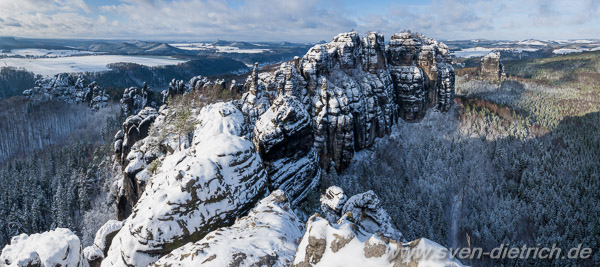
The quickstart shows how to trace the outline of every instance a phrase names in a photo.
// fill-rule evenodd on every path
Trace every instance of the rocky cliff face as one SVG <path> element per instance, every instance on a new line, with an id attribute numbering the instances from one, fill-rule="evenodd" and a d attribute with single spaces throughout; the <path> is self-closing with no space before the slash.
<path id="1" fill-rule="evenodd" d="M 42 78 L 35 81 L 36 87 L 24 91 L 23 95 L 31 99 L 46 100 L 57 100 L 69 103 L 87 103 L 94 111 L 106 106 L 109 99 L 108 95 L 95 81 L 89 84 L 80 76 L 76 76 L 66 73 L 60 73 L 51 78 Z"/>
<path id="2" fill-rule="evenodd" d="M 312 47 L 305 56 L 283 64 L 274 72 L 257 74 L 256 68 L 247 84 L 250 89 L 240 101 L 241 110 L 253 121 L 265 112 L 273 99 L 282 94 L 294 96 L 300 101 L 311 116 L 314 136 L 314 146 L 320 159 L 320 164 L 323 168 L 333 162 L 338 170 L 344 169 L 350 162 L 355 151 L 371 146 L 376 138 L 386 135 L 399 117 L 407 121 L 419 121 L 428 109 L 434 107 L 440 111 L 446 111 L 451 107 L 454 90 L 454 71 L 452 67 L 447 46 L 432 39 L 409 33 L 394 34 L 386 48 L 383 35 L 378 33 L 370 33 L 362 38 L 355 32 L 338 34 L 332 42 Z"/>
<path id="3" fill-rule="evenodd" d="M 208 105 L 201 109 L 192 108 L 189 124 L 199 123 L 191 134 L 175 134 L 177 107 L 150 108 L 143 88 L 126 91 L 124 110 L 138 111 L 128 118 L 115 138 L 115 153 L 123 167 L 124 177 L 118 184 L 117 219 L 125 221 L 122 229 L 115 236 L 109 250 L 101 255 L 103 266 L 144 266 L 153 263 L 159 266 L 178 265 L 177 259 L 195 264 L 200 260 L 206 264 L 235 263 L 258 263 L 288 265 L 292 256 L 267 252 L 275 249 L 263 248 L 263 254 L 235 247 L 222 255 L 210 252 L 231 244 L 231 236 L 254 233 L 289 238 L 289 233 L 267 223 L 264 228 L 256 228 L 257 218 L 269 217 L 265 213 L 273 212 L 288 219 L 276 223 L 290 224 L 298 218 L 285 208 L 297 205 L 319 182 L 323 167 L 335 166 L 340 171 L 350 164 L 355 151 L 372 146 L 376 138 L 390 133 L 393 125 L 400 118 L 409 121 L 419 121 L 430 107 L 443 112 L 450 109 L 454 92 L 454 71 L 451 66 L 446 46 L 432 39 L 408 33 L 394 35 L 387 48 L 382 34 L 370 33 L 362 38 L 353 32 L 338 35 L 329 43 L 315 46 L 304 56 L 282 64 L 274 71 L 261 73 L 256 65 L 244 86 L 231 83 L 231 89 L 248 88 L 240 100 Z M 347 214 L 355 214 L 354 219 L 347 219 L 367 233 L 379 233 L 378 238 L 397 243 L 401 236 L 373 193 L 369 192 L 346 198 L 341 190 L 330 189 L 328 193 L 329 201 L 323 201 L 324 213 L 330 226 Z M 202 77 L 196 77 L 187 83 L 173 79 L 168 90 L 163 93 L 163 101 L 173 95 L 200 92 L 209 86 L 220 85 Z M 270 196 L 246 217 L 241 217 L 266 194 L 279 190 L 285 193 L 286 202 L 278 201 L 280 193 Z M 189 253 L 196 254 L 198 258 L 188 258 Z M 278 244 L 287 248 L 292 242 Z M 258 237 L 256 242 L 268 242 Z"/>
<path id="4" fill-rule="evenodd" d="M 496 82 L 501 80 L 505 76 L 504 71 L 504 67 L 500 59 L 500 52 L 492 52 L 481 58 L 479 66 L 477 70 L 478 78 L 484 80 L 492 82 Z"/>
<path id="5" fill-rule="evenodd" d="M 320 169 L 318 165 L 318 157 L 312 145 L 314 140 L 312 122 L 310 117 L 304 106 L 296 97 L 288 95 L 280 95 L 266 112 L 262 114 L 256 122 L 253 133 L 253 142 L 256 149 L 263 161 L 269 177 L 269 186 L 271 190 L 281 189 L 285 191 L 295 204 L 298 200 L 302 200 L 306 194 L 315 187 L 320 178 Z"/>

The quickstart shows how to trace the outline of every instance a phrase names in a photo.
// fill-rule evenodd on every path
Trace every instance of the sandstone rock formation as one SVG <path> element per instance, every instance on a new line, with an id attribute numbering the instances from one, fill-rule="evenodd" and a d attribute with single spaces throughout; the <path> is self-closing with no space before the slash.
<path id="1" fill-rule="evenodd" d="M 217 86 L 225 90 L 226 83 L 224 79 L 220 79 L 212 80 L 206 77 L 200 75 L 192 78 L 186 84 L 183 80 L 179 80 L 173 79 L 170 83 L 168 89 L 161 92 L 162 98 L 162 103 L 166 104 L 169 98 L 178 95 L 182 95 L 189 92 L 194 91 L 198 91 L 202 92 L 204 89 L 214 87 L 212 86 Z M 240 91 L 239 85 L 235 84 L 235 80 L 233 80 L 230 85 L 230 90 Z"/>
<path id="2" fill-rule="evenodd" d="M 501 80 L 501 79 L 505 77 L 503 64 L 501 62 L 500 56 L 500 52 L 491 52 L 485 56 L 481 58 L 480 63 L 477 70 L 477 74 L 479 79 L 486 80 L 492 82 L 497 82 Z"/>
<path id="3" fill-rule="evenodd" d="M 408 243 L 404 243 L 398 239 L 402 236 L 396 230 L 388 227 L 392 226 L 388 213 L 379 207 L 377 196 L 371 191 L 353 196 L 345 202 L 343 209 L 339 209 L 345 198 L 343 192 L 339 187 L 330 187 L 321 199 L 322 206 L 329 212 L 343 212 L 342 216 L 333 222 L 316 214 L 309 218 L 304 236 L 298 247 L 292 266 L 433 266 L 463 266 L 460 262 L 449 257 L 449 251 L 443 247 L 426 239 L 419 239 Z"/>
<path id="4" fill-rule="evenodd" d="M 189 242 L 198 241 L 210 232 L 220 227 L 231 225 L 237 217 L 244 215 L 265 194 L 267 178 L 260 159 L 251 142 L 244 137 L 246 132 L 244 115 L 232 103 L 217 103 L 203 108 L 198 118 L 199 122 L 193 134 L 193 143 L 189 148 L 183 149 L 165 157 L 154 175 L 149 179 L 144 191 L 124 225 L 114 239 L 102 266 L 121 266 L 125 265 L 146 266 L 157 260 L 160 256 L 165 255 Z"/>
<path id="5" fill-rule="evenodd" d="M 95 82 L 88 84 L 84 78 L 80 76 L 76 76 L 66 73 L 60 73 L 51 78 L 43 78 L 36 80 L 35 87 L 24 91 L 22 94 L 31 99 L 44 100 L 57 100 L 69 103 L 87 103 L 93 110 L 97 110 L 106 106 L 108 102 L 109 98 L 108 94 Z"/>
<path id="6" fill-rule="evenodd" d="M 144 83 L 141 88 L 135 87 L 126 88 L 120 101 L 121 109 L 122 113 L 126 116 L 137 114 L 138 112 L 146 107 L 152 107 L 157 108 L 157 104 L 155 100 L 155 93 Z"/>
<path id="7" fill-rule="evenodd" d="M 252 125 L 258 120 L 259 116 L 268 110 L 271 104 L 270 97 L 266 91 L 265 83 L 259 83 L 258 68 L 258 63 L 256 63 L 251 74 L 247 83 L 249 88 L 248 92 L 244 93 L 241 99 L 239 104 L 242 111 L 248 118 L 250 125 Z"/>
<path id="8" fill-rule="evenodd" d="M 89 266 L 83 255 L 79 238 L 75 234 L 69 230 L 64 228 L 57 228 L 57 229 L 42 233 L 29 235 L 23 234 L 12 238 L 10 244 L 3 248 L 0 257 L 0 264 L 3 266 L 17 266 L 21 267 L 32 266 Z"/>
<path id="9" fill-rule="evenodd" d="M 143 193 L 146 185 L 146 181 L 153 175 L 155 170 L 160 164 L 165 156 L 172 154 L 181 147 L 185 149 L 189 147 L 191 143 L 191 137 L 187 135 L 178 136 L 174 128 L 173 120 L 176 115 L 173 110 L 163 106 L 158 113 L 154 109 L 148 107 L 141 111 L 137 115 L 131 116 L 125 121 L 123 128 L 115 137 L 115 148 L 116 158 L 122 167 L 123 173 L 123 178 L 119 181 L 116 200 L 117 208 L 117 220 L 124 220 L 131 214 L 131 210 Z M 130 138 L 124 139 L 123 132 L 129 132 L 132 128 L 134 138 Z M 199 114 L 200 110 L 192 109 L 191 114 L 195 119 Z"/>
<path id="10" fill-rule="evenodd" d="M 296 97 L 288 95 L 280 95 L 273 103 L 271 107 L 257 119 L 254 129 L 253 142 L 255 147 L 263 161 L 269 177 L 269 186 L 270 190 L 283 189 L 288 195 L 293 203 L 304 198 L 306 194 L 316 186 L 320 178 L 320 169 L 318 165 L 318 158 L 316 152 L 313 148 L 313 129 L 310 117 L 304 106 Z"/>
<path id="11" fill-rule="evenodd" d="M 282 267 L 291 265 L 298 243 L 303 234 L 303 225 L 293 211 L 283 191 L 277 190 L 261 201 L 252 209 L 248 215 L 237 220 L 232 226 L 221 228 L 208 234 L 201 240 L 194 243 L 190 243 L 175 250 L 158 260 L 153 266 L 255 266 L 271 266 Z"/>
<path id="12" fill-rule="evenodd" d="M 97 231 L 92 245 L 84 248 L 83 253 L 84 257 L 88 262 L 91 267 L 99 267 L 102 261 L 106 255 L 114 237 L 123 226 L 123 221 L 109 220 Z"/>
<path id="13" fill-rule="evenodd" d="M 127 119 L 122 130 L 115 138 L 115 151 L 124 171 L 124 178 L 118 182 L 117 219 L 126 220 L 106 253 L 101 254 L 100 249 L 90 250 L 90 255 L 105 256 L 101 266 L 144 266 L 156 262 L 158 266 L 177 264 L 175 257 L 194 264 L 248 263 L 281 264 L 288 265 L 289 256 L 271 254 L 269 247 L 260 252 L 235 246 L 222 255 L 210 252 L 230 246 L 233 236 L 256 233 L 288 238 L 265 220 L 265 228 L 257 228 L 257 218 L 273 212 L 287 217 L 286 205 L 271 205 L 279 193 L 260 203 L 254 212 L 233 224 L 270 191 L 283 190 L 294 207 L 319 182 L 322 168 L 332 164 L 340 171 L 350 164 L 355 151 L 372 146 L 376 139 L 390 133 L 393 125 L 400 118 L 410 121 L 419 121 L 432 106 L 443 112 L 450 109 L 454 92 L 454 71 L 451 66 L 447 46 L 434 40 L 408 33 L 394 35 L 387 48 L 383 35 L 373 32 L 362 38 L 352 32 L 339 34 L 332 42 L 313 46 L 304 57 L 283 63 L 275 71 L 259 73 L 257 64 L 243 86 L 231 86 L 232 90 L 248 88 L 240 100 L 209 105 L 200 110 L 192 108 L 191 117 L 197 124 L 192 134 L 175 135 L 173 114 L 178 108 L 163 105 L 159 112 L 149 107 L 144 88 L 127 91 L 125 110 L 139 112 Z M 372 191 L 347 198 L 340 188 L 329 188 L 322 198 L 322 207 L 328 226 L 336 228 L 340 217 L 352 224 L 353 230 L 370 236 L 355 241 L 364 246 L 364 240 L 377 233 L 378 239 L 399 243 L 400 234 Z M 173 80 L 162 98 L 206 88 L 213 85 L 224 86 L 221 81 L 213 82 L 199 75 L 188 82 Z M 283 240 L 278 246 L 289 246 L 291 240 Z M 191 252 L 199 257 L 188 257 Z"/>
<path id="14" fill-rule="evenodd" d="M 404 243 L 382 235 L 361 231 L 353 221 L 353 217 L 345 216 L 336 223 L 332 224 L 317 214 L 312 216 L 307 222 L 305 234 L 298 248 L 292 267 L 329 266 L 403 266 L 458 267 L 463 266 L 458 260 L 451 258 L 448 250 L 432 241 L 423 238 L 408 243 Z"/>
<path id="15" fill-rule="evenodd" d="M 372 190 L 355 195 L 349 198 L 347 198 L 342 189 L 336 186 L 331 186 L 326 190 L 325 194 L 321 196 L 320 200 L 321 204 L 321 210 L 330 223 L 336 223 L 339 218 L 348 213 L 351 213 L 355 224 L 365 231 L 372 233 L 380 233 L 385 236 L 398 240 L 402 238 L 402 234 L 396 228 L 391 218 L 385 210 L 381 207 L 379 198 Z"/>
<path id="16" fill-rule="evenodd" d="M 146 137 L 150 128 L 150 127 L 158 115 L 158 112 L 153 107 L 146 107 L 135 114 L 128 117 L 123 124 L 121 130 L 119 130 L 115 136 L 114 147 L 114 152 L 117 157 L 117 160 L 121 162 L 122 166 L 128 166 L 127 156 L 131 149 L 136 142 Z"/>
<path id="17" fill-rule="evenodd" d="M 243 112 L 253 121 L 266 111 L 273 99 L 282 94 L 294 96 L 303 104 L 313 120 L 314 146 L 319 156 L 322 168 L 333 162 L 338 170 L 342 170 L 350 163 L 355 151 L 371 146 L 376 138 L 388 134 L 398 117 L 408 121 L 418 121 L 423 117 L 428 108 L 435 107 L 441 111 L 448 111 L 451 105 L 454 92 L 454 74 L 447 46 L 432 39 L 407 32 L 393 35 L 386 49 L 383 34 L 371 33 L 361 39 L 356 32 L 338 34 L 330 43 L 316 45 L 309 50 L 305 56 L 283 64 L 274 72 L 258 74 L 256 67 L 246 85 L 251 89 L 244 95 L 239 104 Z"/>
<path id="18" fill-rule="evenodd" d="M 343 207 L 346 202 L 347 198 L 344 192 L 340 187 L 335 186 L 331 186 L 327 188 L 325 194 L 321 195 L 320 200 L 321 205 L 320 208 L 325 218 L 331 222 L 336 222 L 339 218 L 342 212 Z"/>

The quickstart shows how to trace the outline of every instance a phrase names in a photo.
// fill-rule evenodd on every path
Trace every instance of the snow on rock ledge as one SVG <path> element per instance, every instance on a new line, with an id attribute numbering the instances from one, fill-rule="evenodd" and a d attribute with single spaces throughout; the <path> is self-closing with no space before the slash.
<path id="1" fill-rule="evenodd" d="M 246 127 L 244 117 L 239 109 L 231 103 L 217 103 L 203 108 L 198 118 L 199 123 L 194 132 L 191 147 L 183 149 L 165 157 L 157 174 L 149 178 L 145 190 L 123 227 L 115 237 L 102 266 L 147 266 L 163 256 L 189 242 L 198 241 L 210 232 L 220 227 L 231 225 L 237 217 L 244 215 L 265 193 L 267 178 L 260 159 L 251 142 L 244 137 Z"/>
<path id="2" fill-rule="evenodd" d="M 79 238 L 70 230 L 63 228 L 57 228 L 57 229 L 42 233 L 29 235 L 23 234 L 13 237 L 10 244 L 4 247 L 0 256 L 0 262 L 2 266 L 84 266 L 88 266 L 87 261 L 83 259 L 81 246 Z"/>
<path id="3" fill-rule="evenodd" d="M 306 231 L 296 253 L 292 267 L 322 266 L 423 266 L 432 267 L 439 266 L 443 267 L 462 266 L 458 261 L 450 258 L 448 249 L 426 239 L 419 239 L 405 244 L 398 240 L 403 236 L 395 227 L 386 211 L 380 207 L 379 200 L 373 191 L 358 194 L 347 199 L 342 189 L 336 186 L 330 186 L 321 197 L 321 208 L 326 215 L 326 219 L 317 214 L 310 217 L 306 225 Z"/>
<path id="4" fill-rule="evenodd" d="M 346 215 L 337 222 L 332 224 L 327 220 L 316 214 L 308 220 L 305 234 L 299 246 L 292 267 L 324 266 L 391 266 L 454 267 L 464 266 L 458 261 L 449 257 L 449 251 L 443 247 L 429 240 L 423 238 L 407 243 L 403 243 L 380 234 L 368 233 L 355 225 L 351 216 Z"/>
<path id="5" fill-rule="evenodd" d="M 260 201 L 257 205 L 248 215 L 237 220 L 235 224 L 230 227 L 224 227 L 210 233 L 198 242 L 188 244 L 159 259 L 153 266 L 242 266 L 289 266 L 295 254 L 297 245 L 303 234 L 303 225 L 293 212 L 283 191 L 277 189 L 266 198 Z"/>
<path id="6" fill-rule="evenodd" d="M 124 222 L 115 220 L 109 220 L 97 231 L 92 245 L 87 247 L 83 250 L 84 258 L 87 260 L 91 267 L 100 266 L 102 260 L 103 260 L 107 253 L 111 243 L 114 237 L 122 227 Z"/>

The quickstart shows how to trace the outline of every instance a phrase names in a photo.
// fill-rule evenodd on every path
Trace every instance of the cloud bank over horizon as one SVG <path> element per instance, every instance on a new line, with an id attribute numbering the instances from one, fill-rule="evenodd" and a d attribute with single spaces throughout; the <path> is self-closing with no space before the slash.
<path id="1" fill-rule="evenodd" d="M 573 39 L 600 38 L 600 0 L 573 0 L 568 2 L 553 0 L 499 0 L 495 1 L 475 0 L 434 0 L 428 1 L 406 0 L 397 1 L 387 0 L 362 1 L 356 0 L 329 0 L 325 1 L 309 0 L 231 0 L 227 1 L 207 0 L 69 0 L 0 0 L 0 36 L 8 36 L 38 38 L 93 38 L 171 40 L 217 40 L 316 42 L 320 40 L 329 40 L 338 33 L 354 30 L 362 33 L 370 31 L 381 31 L 388 37 L 395 32 L 410 30 L 440 39 L 473 39 L 477 38 L 518 40 L 531 38 L 540 39 Z"/>

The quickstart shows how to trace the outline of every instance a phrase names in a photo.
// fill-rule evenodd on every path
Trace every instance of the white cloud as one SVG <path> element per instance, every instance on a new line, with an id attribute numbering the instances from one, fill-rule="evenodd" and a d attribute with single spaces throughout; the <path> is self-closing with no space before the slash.
<path id="1" fill-rule="evenodd" d="M 413 5 L 405 5 L 375 2 L 366 4 L 360 4 L 334 0 L 238 0 L 231 2 L 212 0 L 121 0 L 91 7 L 82 0 L 31 0 L 9 1 L 0 0 L 0 35 L 15 35 L 29 37 L 98 37 L 144 39 L 202 39 L 206 40 L 223 39 L 238 40 L 307 41 L 330 40 L 335 34 L 355 29 L 361 32 L 380 30 L 387 35 L 407 28 L 437 38 L 455 39 L 486 38 L 490 39 L 561 38 L 588 38 L 600 35 L 598 27 L 600 14 L 600 3 L 596 0 L 548 1 L 544 0 L 497 0 L 493 1 L 475 0 L 433 0 L 428 3 L 419 2 Z M 367 10 L 364 5 L 371 5 Z"/>

